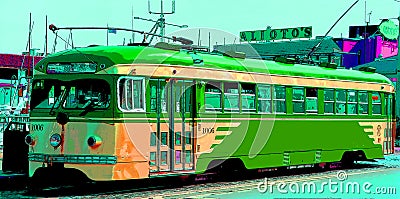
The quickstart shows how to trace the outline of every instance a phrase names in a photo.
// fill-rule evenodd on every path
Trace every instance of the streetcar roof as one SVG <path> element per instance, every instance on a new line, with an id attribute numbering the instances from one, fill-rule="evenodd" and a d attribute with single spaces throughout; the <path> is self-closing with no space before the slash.
<path id="1" fill-rule="evenodd" d="M 314 66 L 310 65 L 292 64 L 288 64 L 272 61 L 252 59 L 241 59 L 225 56 L 202 53 L 196 53 L 185 51 L 177 51 L 161 49 L 152 47 L 130 46 L 97 46 L 93 47 L 89 47 L 72 49 L 52 54 L 43 59 L 35 66 L 35 70 L 45 73 L 47 64 L 49 63 L 80 62 L 95 62 L 98 64 L 104 64 L 105 67 L 96 72 L 122 64 L 156 64 L 189 66 L 193 66 L 204 68 L 233 71 L 261 73 L 278 75 L 307 77 L 329 79 L 334 79 L 352 81 L 359 81 L 385 83 L 393 85 L 389 79 L 382 75 L 376 73 L 344 69 L 337 69 Z M 194 59 L 198 59 L 202 60 L 202 64 L 194 64 Z"/>

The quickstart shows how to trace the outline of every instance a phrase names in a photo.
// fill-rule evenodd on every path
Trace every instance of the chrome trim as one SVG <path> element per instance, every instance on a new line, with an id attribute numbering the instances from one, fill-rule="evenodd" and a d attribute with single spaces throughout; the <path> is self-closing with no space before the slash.
<path id="1" fill-rule="evenodd" d="M 31 161 L 35 162 L 52 163 L 60 163 L 81 164 L 111 164 L 113 165 L 117 163 L 117 157 L 115 156 L 103 155 L 53 155 L 34 153 L 29 153 L 28 156 L 28 160 Z"/>

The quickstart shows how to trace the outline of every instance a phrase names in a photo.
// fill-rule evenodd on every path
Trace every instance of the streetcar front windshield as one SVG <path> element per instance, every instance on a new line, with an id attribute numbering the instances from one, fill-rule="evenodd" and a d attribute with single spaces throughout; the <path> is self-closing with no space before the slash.
<path id="1" fill-rule="evenodd" d="M 38 108 L 45 109 L 51 109 L 58 108 L 61 104 L 64 109 L 84 109 L 89 107 L 95 109 L 104 109 L 108 107 L 110 103 L 110 87 L 108 83 L 104 80 L 98 79 L 89 79 L 69 81 L 64 81 L 48 79 L 46 80 L 38 80 L 34 81 L 33 86 L 31 101 L 31 105 L 32 109 Z"/>

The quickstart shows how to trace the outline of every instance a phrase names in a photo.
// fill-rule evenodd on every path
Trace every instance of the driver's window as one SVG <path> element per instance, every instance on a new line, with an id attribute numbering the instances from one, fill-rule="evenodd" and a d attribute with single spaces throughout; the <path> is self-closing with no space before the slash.
<path id="1" fill-rule="evenodd" d="M 40 81 L 35 82 L 34 86 L 33 91 L 35 98 L 31 100 L 33 101 L 31 103 L 33 108 L 58 108 L 60 101 L 65 90 L 65 86 L 61 86 L 58 82 L 54 82 L 50 81 L 46 83 L 42 80 Z"/>
<path id="2" fill-rule="evenodd" d="M 64 108 L 79 109 L 91 108 L 100 109 L 107 108 L 110 103 L 110 90 L 108 85 L 105 81 L 95 80 L 86 80 L 85 82 L 81 81 L 76 81 L 72 82 L 67 92 L 66 99 L 63 104 Z"/>

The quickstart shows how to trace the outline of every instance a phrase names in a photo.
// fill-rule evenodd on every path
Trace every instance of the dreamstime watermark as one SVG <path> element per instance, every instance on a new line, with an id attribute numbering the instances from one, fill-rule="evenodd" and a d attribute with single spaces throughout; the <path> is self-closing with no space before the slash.
<path id="1" fill-rule="evenodd" d="M 396 187 L 375 187 L 371 182 L 367 182 L 359 183 L 360 182 L 347 181 L 348 176 L 345 171 L 338 171 L 336 175 L 336 179 L 330 179 L 326 181 L 318 182 L 304 181 L 306 182 L 281 182 L 283 181 L 275 182 L 270 181 L 266 177 L 263 182 L 258 183 L 257 188 L 260 193 L 274 193 L 274 191 L 283 194 L 302 194 L 307 193 L 311 194 L 322 193 L 339 193 L 358 194 L 362 193 L 369 194 L 396 194 Z"/>

